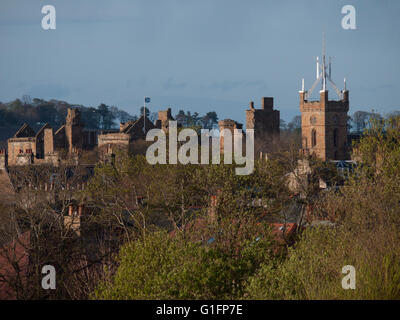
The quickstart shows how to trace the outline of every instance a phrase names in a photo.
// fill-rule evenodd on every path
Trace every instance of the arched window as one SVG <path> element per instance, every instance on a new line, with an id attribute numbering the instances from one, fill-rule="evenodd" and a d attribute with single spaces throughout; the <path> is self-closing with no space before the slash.
<path id="1" fill-rule="evenodd" d="M 333 136 L 333 143 L 334 147 L 337 147 L 338 137 L 338 129 L 334 129 Z"/>
<path id="2" fill-rule="evenodd" d="M 316 130 L 314 129 L 312 129 L 311 136 L 311 141 L 312 147 L 315 147 L 317 143 L 317 137 Z"/>

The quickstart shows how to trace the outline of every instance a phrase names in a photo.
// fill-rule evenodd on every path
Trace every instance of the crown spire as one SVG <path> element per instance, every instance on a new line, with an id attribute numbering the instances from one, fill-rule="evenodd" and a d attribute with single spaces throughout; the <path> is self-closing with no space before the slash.
<path id="1" fill-rule="evenodd" d="M 318 56 L 316 62 L 316 79 L 309 91 L 305 91 L 305 97 L 308 99 L 311 95 L 313 91 L 320 82 L 321 84 L 321 91 L 327 91 L 327 83 L 329 82 L 341 100 L 343 97 L 342 92 L 336 86 L 332 79 L 332 59 L 330 56 L 327 62 L 326 55 L 326 40 L 325 33 L 323 33 L 322 44 L 322 53 L 321 60 Z M 345 87 L 344 91 L 347 89 Z"/>

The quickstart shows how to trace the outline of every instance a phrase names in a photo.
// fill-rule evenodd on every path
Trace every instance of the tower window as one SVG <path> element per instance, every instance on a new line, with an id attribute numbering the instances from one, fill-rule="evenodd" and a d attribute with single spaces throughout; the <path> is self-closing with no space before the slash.
<path id="1" fill-rule="evenodd" d="M 334 129 L 333 136 L 333 143 L 334 147 L 337 147 L 338 133 L 338 129 Z"/>
<path id="2" fill-rule="evenodd" d="M 314 129 L 312 129 L 311 136 L 311 141 L 312 147 L 315 147 L 317 143 L 317 137 L 316 130 Z"/>

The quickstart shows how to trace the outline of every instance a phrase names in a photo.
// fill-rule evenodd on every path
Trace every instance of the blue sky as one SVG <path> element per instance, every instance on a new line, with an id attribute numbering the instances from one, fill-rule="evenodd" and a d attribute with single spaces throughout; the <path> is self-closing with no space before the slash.
<path id="1" fill-rule="evenodd" d="M 303 76 L 308 89 L 315 79 L 315 57 L 321 54 L 322 32 L 327 34 L 327 54 L 333 56 L 333 78 L 339 87 L 343 87 L 343 78 L 347 77 L 350 94 L 350 112 L 373 109 L 383 113 L 400 109 L 398 94 L 400 86 L 396 78 L 400 73 L 400 18 L 400 0 L 292 0 L 112 0 L 45 0 L 0 0 L 0 101 L 9 101 L 28 93 L 32 97 L 61 99 L 73 103 L 95 106 L 104 103 L 117 106 L 133 114 L 137 114 L 145 95 L 153 99 L 149 107 L 153 112 L 171 106 L 174 114 L 180 109 L 196 111 L 202 114 L 215 109 L 221 119 L 231 118 L 244 123 L 246 107 L 251 99 L 258 108 L 262 96 L 273 96 L 282 118 L 288 120 L 299 114 L 298 94 Z M 341 26 L 341 9 L 346 3 L 356 7 L 357 30 L 344 30 Z M 46 31 L 41 28 L 42 6 L 50 4 L 56 7 L 57 29 Z M 334 92 L 330 89 L 330 96 L 334 98 Z"/>

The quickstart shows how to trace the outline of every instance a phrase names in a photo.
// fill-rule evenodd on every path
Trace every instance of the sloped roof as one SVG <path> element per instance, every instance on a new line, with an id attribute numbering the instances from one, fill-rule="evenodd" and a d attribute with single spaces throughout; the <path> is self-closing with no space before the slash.
<path id="1" fill-rule="evenodd" d="M 55 133 L 55 135 L 59 134 L 65 127 L 65 125 L 62 125 Z"/>
<path id="2" fill-rule="evenodd" d="M 33 129 L 26 123 L 24 123 L 19 130 L 15 133 L 14 137 L 16 138 L 29 137 L 35 137 L 35 133 Z"/>
<path id="3" fill-rule="evenodd" d="M 140 118 L 134 122 L 129 124 L 123 131 L 122 129 L 122 133 L 131 133 L 132 130 L 136 127 L 143 127 L 144 122 L 145 120 L 146 127 L 146 131 L 147 131 L 156 127 L 154 125 L 148 118 L 148 117 L 143 118 L 145 117 L 142 114 Z"/>

